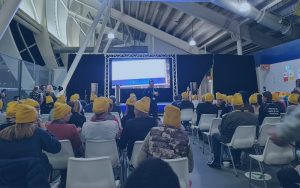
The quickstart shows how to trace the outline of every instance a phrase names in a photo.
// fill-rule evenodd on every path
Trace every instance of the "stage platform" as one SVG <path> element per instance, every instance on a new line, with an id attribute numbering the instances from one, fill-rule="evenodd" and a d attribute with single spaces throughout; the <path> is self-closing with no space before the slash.
<path id="1" fill-rule="evenodd" d="M 166 105 L 170 105 L 172 103 L 170 102 L 160 102 L 162 103 L 158 103 L 158 114 L 163 114 L 164 110 L 164 108 Z M 122 113 L 125 113 L 126 108 L 126 104 L 125 103 L 121 103 L 121 107 Z"/>

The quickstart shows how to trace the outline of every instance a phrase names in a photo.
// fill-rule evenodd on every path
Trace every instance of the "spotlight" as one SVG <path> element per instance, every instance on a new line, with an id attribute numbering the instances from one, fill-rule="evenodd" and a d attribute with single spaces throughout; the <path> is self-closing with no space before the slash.
<path id="1" fill-rule="evenodd" d="M 247 2 L 244 2 L 240 3 L 239 7 L 239 11 L 244 12 L 248 12 L 250 9 L 251 8 L 249 3 Z"/>
<path id="2" fill-rule="evenodd" d="M 110 39 L 114 39 L 115 37 L 114 33 L 110 32 L 108 34 L 108 38 Z"/>
<path id="3" fill-rule="evenodd" d="M 196 45 L 196 41 L 193 39 L 192 38 L 189 42 L 190 47 L 191 46 L 195 46 Z"/>

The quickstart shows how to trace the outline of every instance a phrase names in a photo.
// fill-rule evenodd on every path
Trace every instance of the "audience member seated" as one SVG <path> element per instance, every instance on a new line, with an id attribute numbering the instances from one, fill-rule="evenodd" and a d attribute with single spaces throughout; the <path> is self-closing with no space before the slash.
<path id="1" fill-rule="evenodd" d="M 37 111 L 39 115 L 40 109 L 40 104 L 36 101 L 32 99 L 27 99 L 23 100 L 22 104 L 24 104 L 34 107 Z"/>
<path id="2" fill-rule="evenodd" d="M 86 123 L 86 117 L 80 113 L 82 111 L 82 107 L 80 101 L 76 100 L 78 101 L 70 102 L 70 103 L 72 110 L 72 114 L 69 121 L 70 124 L 74 124 L 77 128 L 82 128 L 82 127 L 84 123 L 85 121 Z"/>
<path id="3" fill-rule="evenodd" d="M 0 132 L 3 128 L 4 129 L 7 127 L 14 125 L 15 123 L 16 112 L 18 103 L 17 101 L 12 101 L 7 104 L 6 113 L 6 123 L 2 124 L 1 126 L 0 124 Z"/>
<path id="4" fill-rule="evenodd" d="M 194 111 L 194 106 L 192 102 L 190 101 L 189 100 L 189 96 L 187 92 L 184 92 L 180 95 L 182 96 L 182 100 L 179 106 L 180 110 L 185 109 L 193 109 Z"/>
<path id="5" fill-rule="evenodd" d="M 118 120 L 116 116 L 111 113 L 114 107 L 114 103 L 112 99 L 110 98 L 106 98 L 109 104 L 108 112 L 106 116 L 106 119 L 109 120 L 113 120 L 117 122 L 120 129 L 120 130 L 122 129 L 121 124 L 121 122 L 118 122 Z M 120 116 L 120 113 L 119 114 Z"/>
<path id="6" fill-rule="evenodd" d="M 243 103 L 242 96 L 238 93 L 233 96 L 232 102 L 234 110 L 234 111 L 230 113 L 223 117 L 221 123 L 219 127 L 220 134 L 218 133 L 212 135 L 212 146 L 214 157 L 212 161 L 208 163 L 209 167 L 220 169 L 221 167 L 221 162 L 222 158 L 221 153 L 221 142 L 224 143 L 228 143 L 230 142 L 235 131 L 238 126 L 241 126 L 258 125 L 258 120 L 256 116 L 252 113 L 243 110 Z M 241 151 L 237 150 L 232 150 L 233 159 L 236 166 L 237 167 L 241 166 L 240 165 L 240 157 Z"/>
<path id="7" fill-rule="evenodd" d="M 50 114 L 50 113 L 54 106 L 54 102 L 53 98 L 49 95 L 47 95 L 44 102 L 45 103 L 41 109 L 41 114 Z"/>
<path id="8" fill-rule="evenodd" d="M 294 111 L 298 104 L 299 96 L 298 94 L 290 94 L 288 98 L 288 105 L 286 113 L 289 114 L 293 111 Z"/>
<path id="9" fill-rule="evenodd" d="M 259 114 L 259 110 L 260 106 L 258 103 L 258 93 L 256 93 L 252 94 L 249 98 L 249 102 L 251 106 L 252 106 L 254 110 L 254 114 L 257 115 Z"/>
<path id="10" fill-rule="evenodd" d="M 214 100 L 214 96 L 212 94 L 208 93 L 204 95 L 203 103 L 199 103 L 197 106 L 196 110 L 197 114 L 197 118 L 196 125 L 199 125 L 200 118 L 202 114 L 216 114 L 216 118 L 218 114 L 218 110 L 216 106 L 212 104 L 213 100 Z"/>
<path id="11" fill-rule="evenodd" d="M 117 122 L 113 120 L 107 120 L 106 116 L 108 115 L 109 103 L 106 97 L 99 97 L 94 100 L 93 107 L 94 116 L 91 119 L 91 121 L 85 122 L 83 125 L 81 134 L 82 138 L 83 141 L 90 140 L 108 140 L 115 139 L 118 137 L 119 133 L 119 128 Z"/>
<path id="12" fill-rule="evenodd" d="M 48 175 L 43 165 L 43 163 L 40 158 L 26 157 L 28 158 L 12 159 L 0 160 L 0 187 L 5 188 L 50 188 L 50 186 L 48 182 Z"/>
<path id="13" fill-rule="evenodd" d="M 57 102 L 64 104 L 68 103 L 67 102 L 66 96 L 65 95 L 61 95 L 57 98 Z"/>
<path id="14" fill-rule="evenodd" d="M 74 93 L 76 94 L 71 95 L 70 100 L 70 102 L 72 102 L 80 100 L 80 95 L 78 93 Z"/>
<path id="15" fill-rule="evenodd" d="M 272 95 L 272 102 L 276 105 L 278 106 L 279 110 L 280 113 L 284 113 L 286 112 L 286 108 L 284 104 L 285 103 L 283 103 L 280 101 L 279 92 L 273 92 Z"/>
<path id="16" fill-rule="evenodd" d="M 121 136 L 119 143 L 119 148 L 124 150 L 127 146 L 127 153 L 129 160 L 131 157 L 133 148 L 135 140 L 136 141 L 143 141 L 151 129 L 152 128 L 157 126 L 157 122 L 155 118 L 151 117 L 149 117 L 150 103 L 150 98 L 146 97 L 143 97 L 143 98 L 136 102 L 134 108 L 134 110 L 135 118 L 127 121 L 126 125 L 123 130 Z"/>
<path id="17" fill-rule="evenodd" d="M 189 172 L 192 172 L 194 164 L 193 159 L 193 154 L 190 145 L 188 136 L 186 132 L 181 129 L 180 109 L 172 105 L 167 105 L 164 110 L 163 127 L 155 127 L 151 129 L 149 133 L 146 137 L 143 144 L 142 148 L 138 156 L 138 163 L 140 163 L 144 160 L 148 158 L 153 157 L 164 159 L 174 159 L 178 158 L 187 157 L 189 165 Z"/>
<path id="18" fill-rule="evenodd" d="M 160 159 L 156 158 L 151 158 L 142 162 L 130 175 L 126 180 L 124 188 L 180 188 L 180 186 L 179 181 L 177 176 L 172 169 L 167 163 Z"/>
<path id="19" fill-rule="evenodd" d="M 173 100 L 172 105 L 176 106 L 176 107 L 180 108 L 181 100 L 181 96 L 180 95 L 176 95 L 174 98 L 174 102 Z"/>
<path id="20" fill-rule="evenodd" d="M 119 104 L 118 106 L 116 103 L 116 99 L 115 96 L 111 96 L 108 98 L 110 98 L 112 102 L 111 106 L 112 105 L 111 113 L 112 112 L 118 112 L 120 116 L 121 112 L 121 108 Z"/>
<path id="21" fill-rule="evenodd" d="M 265 92 L 263 92 L 263 103 L 260 107 L 259 110 L 259 114 L 258 118 L 259 122 L 259 125 L 261 125 L 265 117 L 280 117 L 279 107 L 272 102 L 272 96 L 271 92 L 267 91 Z"/>
<path id="22" fill-rule="evenodd" d="M 76 127 L 74 124 L 70 124 L 66 123 L 69 122 L 71 115 L 71 107 L 66 104 L 64 104 L 56 102 L 54 106 L 53 113 L 53 121 L 52 121 L 46 126 L 48 131 L 50 132 L 54 135 L 60 140 L 70 140 L 74 153 L 75 156 L 82 156 L 83 149 L 82 147 L 82 143 L 80 137 L 80 136 Z"/>
<path id="23" fill-rule="evenodd" d="M 124 130 L 125 125 L 126 127 L 126 122 L 131 119 L 134 119 L 135 117 L 134 110 L 134 106 L 136 102 L 136 97 L 134 96 L 130 97 L 129 97 L 126 102 L 126 109 L 125 114 L 122 118 L 121 121 L 122 127 Z"/>
<path id="24" fill-rule="evenodd" d="M 216 106 L 218 110 L 223 110 L 225 106 L 226 102 L 226 95 L 222 94 L 218 92 L 216 93 L 216 97 L 217 103 L 214 105 Z"/>
<path id="25" fill-rule="evenodd" d="M 56 138 L 46 131 L 46 127 L 42 125 L 40 129 L 36 124 L 37 118 L 37 114 L 36 109 L 28 105 L 22 104 L 18 104 L 16 112 L 16 124 L 8 127 L 0 131 L 0 147 L 2 151 L 0 154 L 0 160 L 6 160 L 26 158 L 29 157 L 38 158 L 42 160 L 43 167 L 48 175 L 50 171 L 50 165 L 47 156 L 41 152 L 46 151 L 50 153 L 58 153 L 61 149 L 60 142 Z"/>
<path id="26" fill-rule="evenodd" d="M 300 167 L 299 165 L 294 168 L 289 167 L 285 168 L 283 168 L 277 172 L 277 177 L 279 181 L 281 186 L 284 188 L 299 188 L 300 178 L 300 174 L 299 176 L 300 171 Z"/>
<path id="27" fill-rule="evenodd" d="M 253 108 L 249 103 L 249 98 L 250 96 L 248 92 L 244 91 L 239 91 L 239 92 L 241 95 L 243 100 L 243 104 L 244 104 L 243 110 L 253 113 L 254 113 L 254 109 Z"/>
<path id="28" fill-rule="evenodd" d="M 221 112 L 220 116 L 221 118 L 226 114 L 232 112 L 233 108 L 231 103 L 233 95 L 232 97 L 232 95 L 228 95 L 226 98 L 226 104 L 222 111 Z"/>
<path id="29" fill-rule="evenodd" d="M 93 93 L 91 93 L 90 99 L 90 103 L 85 106 L 84 111 L 87 113 L 92 113 L 93 111 L 93 103 L 94 101 L 96 97 L 97 99 L 97 95 Z"/>

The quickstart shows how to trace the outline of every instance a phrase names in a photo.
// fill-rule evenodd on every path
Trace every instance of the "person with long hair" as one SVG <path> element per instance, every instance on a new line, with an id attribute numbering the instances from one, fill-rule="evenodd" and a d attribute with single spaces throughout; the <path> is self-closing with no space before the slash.
<path id="1" fill-rule="evenodd" d="M 134 110 L 134 106 L 136 102 L 136 100 L 137 100 L 135 96 L 132 96 L 128 98 L 126 102 L 126 111 L 124 116 L 122 117 L 121 122 L 121 123 L 123 130 L 126 125 L 126 122 L 130 119 L 136 118 L 135 117 Z"/>
<path id="2" fill-rule="evenodd" d="M 81 112 L 83 109 L 80 101 L 79 100 L 75 100 L 77 101 L 71 102 L 69 103 L 72 109 L 72 111 L 71 109 L 72 114 L 70 118 L 69 123 L 72 124 L 76 125 L 77 128 L 82 128 L 82 127 L 84 123 L 85 121 L 86 123 L 86 118 L 85 116 L 81 114 Z"/>

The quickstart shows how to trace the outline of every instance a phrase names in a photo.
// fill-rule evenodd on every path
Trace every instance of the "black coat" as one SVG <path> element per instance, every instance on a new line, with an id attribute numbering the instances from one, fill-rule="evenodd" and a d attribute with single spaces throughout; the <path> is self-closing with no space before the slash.
<path id="1" fill-rule="evenodd" d="M 78 127 L 82 128 L 83 125 L 86 121 L 86 117 L 83 115 L 82 115 L 79 113 L 74 112 L 74 114 L 73 112 L 68 123 L 71 124 L 77 125 L 75 126 Z"/>

